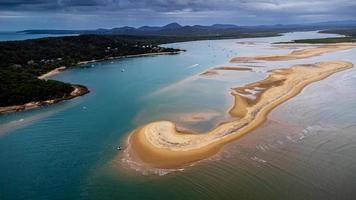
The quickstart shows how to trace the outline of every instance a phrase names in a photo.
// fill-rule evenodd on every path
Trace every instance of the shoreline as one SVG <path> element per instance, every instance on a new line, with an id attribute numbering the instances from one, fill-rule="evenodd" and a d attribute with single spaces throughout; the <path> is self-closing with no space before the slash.
<path id="1" fill-rule="evenodd" d="M 97 59 L 86 61 L 80 61 L 75 65 L 70 67 L 62 66 L 54 69 L 38 77 L 40 79 L 47 79 L 50 77 L 57 75 L 66 70 L 72 68 L 77 67 L 81 65 L 85 65 L 87 64 L 105 61 L 120 59 L 128 58 L 141 57 L 151 56 L 162 55 L 173 55 L 178 54 L 182 52 L 185 52 L 185 50 L 178 50 L 180 51 L 172 52 L 163 52 L 151 53 L 137 54 L 124 56 L 112 57 L 107 58 L 103 59 Z"/>
<path id="2" fill-rule="evenodd" d="M 207 70 L 201 73 L 200 72 L 200 76 L 205 76 L 207 77 L 215 75 L 219 75 L 219 71 L 252 71 L 254 70 L 250 67 L 231 66 L 219 66 Z"/>
<path id="3" fill-rule="evenodd" d="M 43 80 L 45 80 L 49 78 L 50 77 L 57 75 L 63 71 L 67 69 L 66 68 L 65 66 L 61 66 L 61 67 L 56 68 L 36 78 Z"/>
<path id="4" fill-rule="evenodd" d="M 54 104 L 67 100 L 82 96 L 90 92 L 88 88 L 86 86 L 75 84 L 71 84 L 74 89 L 69 95 L 70 96 L 60 98 L 40 101 L 33 102 L 29 102 L 25 104 L 19 105 L 14 105 L 10 106 L 0 107 L 0 115 L 2 114 L 6 114 L 28 110 L 40 107 Z M 72 67 L 77 67 L 80 65 L 83 65 L 91 63 L 106 61 L 110 60 L 127 58 L 138 57 L 152 56 L 159 55 L 173 55 L 181 53 L 179 52 L 184 52 L 184 50 L 179 50 L 181 51 L 171 52 L 165 52 L 149 53 L 130 55 L 125 56 L 111 57 L 104 59 L 93 60 L 87 61 L 81 61 Z M 61 66 L 54 69 L 42 75 L 37 77 L 37 78 L 42 80 L 46 80 L 51 77 L 57 75 L 66 70 L 70 68 L 65 66 Z"/>
<path id="5" fill-rule="evenodd" d="M 295 50 L 290 52 L 286 54 L 266 55 L 255 56 L 247 57 L 235 57 L 231 59 L 230 60 L 231 63 L 249 62 L 258 61 L 286 61 L 291 60 L 308 58 L 316 56 L 319 56 L 326 53 L 330 53 L 342 50 L 346 50 L 354 48 L 356 48 L 356 43 L 339 43 L 335 44 L 328 44 L 320 45 L 320 44 L 315 47 L 315 45 L 309 45 L 313 47 L 299 50 Z M 286 45 L 282 45 L 280 46 L 285 48 Z M 297 46 L 301 44 L 299 44 L 294 45 Z M 275 45 L 276 48 L 279 45 Z M 287 45 L 290 46 L 295 46 L 293 45 Z"/>
<path id="6" fill-rule="evenodd" d="M 178 50 L 180 51 L 170 52 L 164 52 L 150 53 L 136 54 L 132 54 L 124 56 L 110 57 L 102 59 L 97 59 L 86 61 L 81 61 L 77 63 L 78 64 L 72 67 L 75 67 L 81 65 L 83 65 L 92 63 L 105 61 L 112 60 L 128 58 L 141 57 L 151 56 L 162 55 L 173 55 L 178 54 L 182 52 L 185 52 L 185 50 Z"/>
<path id="7" fill-rule="evenodd" d="M 23 111 L 28 110 L 29 110 L 45 106 L 51 105 L 68 100 L 81 96 L 82 96 L 90 92 L 88 88 L 82 85 L 74 84 L 72 85 L 73 89 L 73 90 L 68 96 L 64 96 L 60 98 L 53 99 L 40 101 L 30 102 L 25 104 L 19 105 L 8 106 L 4 107 L 0 107 L 0 115 Z"/>
<path id="8" fill-rule="evenodd" d="M 232 94 L 235 98 L 234 104 L 230 110 L 230 114 L 238 118 L 236 120 L 221 124 L 205 134 L 199 134 L 177 130 L 175 123 L 168 121 L 159 121 L 150 123 L 135 130 L 131 133 L 128 140 L 129 144 L 129 152 L 135 155 L 141 161 L 151 167 L 170 169 L 185 166 L 212 156 L 216 153 L 226 144 L 243 136 L 256 128 L 266 120 L 268 115 L 274 108 L 300 93 L 307 85 L 324 79 L 337 72 L 352 68 L 353 64 L 348 62 L 340 61 L 329 61 L 306 65 L 295 65 L 286 69 L 279 69 L 273 70 L 267 78 L 238 88 L 233 88 Z"/>

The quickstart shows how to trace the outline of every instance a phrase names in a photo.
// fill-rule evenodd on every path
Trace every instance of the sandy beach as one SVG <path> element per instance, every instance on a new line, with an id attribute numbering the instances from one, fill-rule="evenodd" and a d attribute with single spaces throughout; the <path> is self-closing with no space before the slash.
<path id="1" fill-rule="evenodd" d="M 329 61 L 306 65 L 296 65 L 286 69 L 281 69 L 273 70 L 267 78 L 244 86 L 232 89 L 232 94 L 235 98 L 234 104 L 230 110 L 230 114 L 236 117 L 236 120 L 222 124 L 207 133 L 202 134 L 198 134 L 191 132 L 177 130 L 176 126 L 173 122 L 167 121 L 158 121 L 143 126 L 132 132 L 129 138 L 129 152 L 133 154 L 142 161 L 152 167 L 165 168 L 174 168 L 184 166 L 206 158 L 215 154 L 227 143 L 237 139 L 247 133 L 255 129 L 265 121 L 269 112 L 282 103 L 295 96 L 302 91 L 304 87 L 312 83 L 323 79 L 337 72 L 345 70 L 353 67 L 352 63 L 341 61 Z"/>
<path id="2" fill-rule="evenodd" d="M 230 62 L 235 63 L 243 62 L 262 61 L 283 61 L 290 60 L 307 58 L 337 51 L 350 49 L 355 48 L 356 48 L 356 44 L 354 43 L 338 43 L 336 44 L 318 45 L 313 47 L 300 50 L 294 50 L 287 54 L 273 55 L 266 55 L 247 57 L 236 57 L 231 59 Z M 292 47 L 295 45 L 291 44 L 293 45 L 288 45 L 288 47 Z M 301 45 L 297 44 L 296 46 L 298 47 Z M 282 47 L 286 47 L 286 45 L 282 45 Z"/>
<path id="3" fill-rule="evenodd" d="M 127 58 L 144 57 L 149 56 L 166 55 L 171 55 L 178 54 L 182 52 L 184 52 L 184 50 L 179 50 L 181 51 L 171 52 L 165 52 L 149 53 L 135 54 L 123 56 L 111 57 L 103 59 L 95 59 L 87 61 L 81 61 L 76 64 L 78 65 L 84 65 L 98 62 L 110 60 L 120 59 Z"/>
<path id="4" fill-rule="evenodd" d="M 254 69 L 246 67 L 230 66 L 222 66 L 220 67 L 216 67 L 208 70 L 200 74 L 202 76 L 207 76 L 218 75 L 219 73 L 219 71 L 251 71 Z"/>
<path id="5" fill-rule="evenodd" d="M 54 69 L 49 72 L 42 75 L 37 78 L 39 79 L 48 79 L 48 78 L 56 75 L 60 73 L 66 69 L 66 67 L 64 66 L 60 67 Z"/>

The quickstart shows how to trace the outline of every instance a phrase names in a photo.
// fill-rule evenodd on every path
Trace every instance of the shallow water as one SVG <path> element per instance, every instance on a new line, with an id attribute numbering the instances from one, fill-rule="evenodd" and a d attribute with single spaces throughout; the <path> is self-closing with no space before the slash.
<path id="1" fill-rule="evenodd" d="M 356 68 L 339 73 L 306 87 L 301 94 L 281 105 L 270 114 L 267 122 L 261 127 L 227 146 L 218 155 L 189 167 L 170 173 L 164 170 L 148 171 L 136 171 L 121 161 L 120 153 L 115 149 L 119 145 L 124 146 L 128 133 L 136 127 L 151 121 L 161 119 L 175 120 L 182 127 L 204 132 L 222 121 L 230 119 L 227 113 L 232 104 L 232 98 L 229 94 L 229 88 L 264 79 L 269 69 L 288 67 L 294 64 L 302 64 L 335 59 L 356 62 L 356 50 L 348 50 L 312 58 L 290 61 L 250 63 L 257 66 L 262 65 L 268 67 L 256 67 L 254 72 L 237 71 L 226 77 L 203 77 L 198 74 L 216 65 L 233 66 L 227 62 L 233 56 L 241 56 L 290 52 L 290 50 L 271 47 L 269 43 L 304 38 L 330 37 L 330 35 L 311 32 L 289 33 L 282 37 L 188 42 L 166 45 L 188 50 L 178 55 L 173 55 L 133 58 L 98 63 L 66 71 L 54 78 L 59 80 L 87 85 L 92 93 L 76 99 L 40 109 L 8 115 L 0 116 L 0 199 L 238 199 L 351 199 L 356 195 L 353 189 L 356 184 L 356 97 L 354 93 L 356 85 Z M 210 113 L 211 117 L 199 122 L 184 121 L 184 116 L 197 112 Z M 236 43 L 242 41 L 255 41 L 255 45 L 244 45 Z"/>

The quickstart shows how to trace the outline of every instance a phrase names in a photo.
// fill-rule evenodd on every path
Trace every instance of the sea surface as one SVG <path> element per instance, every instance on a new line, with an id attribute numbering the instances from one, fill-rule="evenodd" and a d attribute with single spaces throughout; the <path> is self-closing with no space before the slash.
<path id="1" fill-rule="evenodd" d="M 0 41 L 14 41 L 21 40 L 34 39 L 48 37 L 54 37 L 69 36 L 70 34 L 69 35 L 63 34 L 29 34 L 13 31 L 0 31 Z M 73 33 L 72 35 L 74 35 Z"/>
<path id="2" fill-rule="evenodd" d="M 225 73 L 221 76 L 200 76 L 202 72 L 215 66 L 237 66 L 227 62 L 234 56 L 242 56 L 266 54 L 285 53 L 293 50 L 272 46 L 273 42 L 289 41 L 294 39 L 332 37 L 336 35 L 313 32 L 296 32 L 277 37 L 224 40 L 209 40 L 170 44 L 164 45 L 188 50 L 177 55 L 167 55 L 131 58 L 96 63 L 92 65 L 84 65 L 66 71 L 52 78 L 58 80 L 86 85 L 92 91 L 88 95 L 54 105 L 24 112 L 0 116 L 0 200 L 93 199 L 158 200 L 162 199 L 179 200 L 218 199 L 356 199 L 356 68 L 335 74 L 324 80 L 309 85 L 297 96 L 281 105 L 269 114 L 268 120 L 261 127 L 230 144 L 215 156 L 185 168 L 172 170 L 148 169 L 124 158 L 121 151 L 116 150 L 118 146 L 125 148 L 128 134 L 135 128 L 155 120 L 171 120 L 178 123 L 180 127 L 200 132 L 206 131 L 221 122 L 232 119 L 227 112 L 232 105 L 233 100 L 229 88 L 264 79 L 270 69 L 285 68 L 295 64 L 306 64 L 330 60 L 341 60 L 350 61 L 356 64 L 356 49 L 325 54 L 321 56 L 290 61 L 247 63 L 254 66 L 252 72 L 240 71 Z M 188 117 L 197 113 L 209 116 L 199 121 L 190 121 Z M 243 44 L 239 42 L 255 42 L 248 44 Z"/>

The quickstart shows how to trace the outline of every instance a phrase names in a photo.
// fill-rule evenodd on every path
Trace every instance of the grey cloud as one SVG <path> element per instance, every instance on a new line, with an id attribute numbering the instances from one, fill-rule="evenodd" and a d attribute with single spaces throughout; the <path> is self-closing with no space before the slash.
<path id="1" fill-rule="evenodd" d="M 101 11 L 123 9 L 147 9 L 158 12 L 182 11 L 183 10 L 192 12 L 222 10 L 238 11 L 240 10 L 274 12 L 298 12 L 302 13 L 307 12 L 327 12 L 345 9 L 349 10 L 356 8 L 356 1 L 352 0 L 317 0 L 313 1 L 309 0 L 301 0 L 297 1 L 293 0 L 224 0 L 144 0 L 0 0 L 0 10 L 15 10 L 19 8 L 25 11 L 37 11 L 40 9 L 59 9 L 76 8 L 78 12 L 82 8 L 95 7 Z"/>
<path id="2" fill-rule="evenodd" d="M 6 19 L 17 16 L 28 16 L 30 21 L 31 16 L 38 16 L 55 17 L 56 21 L 60 19 L 64 19 L 64 23 L 75 23 L 76 20 L 82 23 L 86 20 L 88 24 L 98 21 L 103 21 L 104 26 L 131 25 L 157 24 L 161 25 L 168 22 L 176 21 L 187 24 L 225 23 L 248 24 L 279 23 L 298 23 L 310 21 L 321 21 L 350 19 L 355 20 L 356 0 L 0 0 L 0 21 L 6 17 Z"/>

